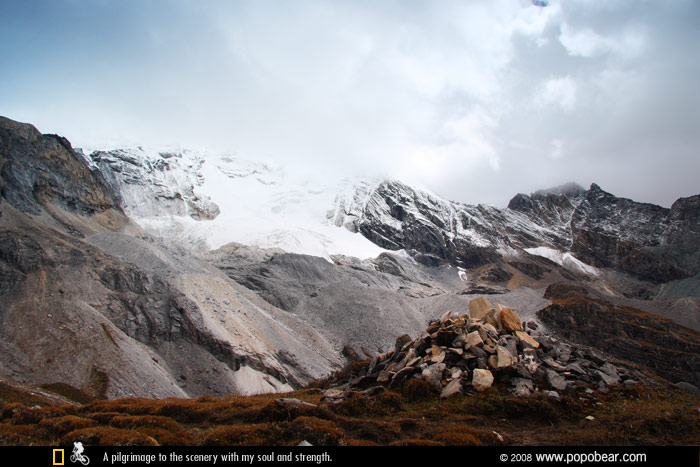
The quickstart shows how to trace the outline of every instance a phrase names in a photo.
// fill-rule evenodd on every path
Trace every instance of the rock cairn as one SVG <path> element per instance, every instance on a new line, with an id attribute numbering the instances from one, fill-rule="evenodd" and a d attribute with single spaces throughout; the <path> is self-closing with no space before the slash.
<path id="1" fill-rule="evenodd" d="M 469 313 L 464 315 L 448 312 L 439 319 L 431 321 L 423 336 L 413 341 L 408 335 L 399 336 L 393 350 L 374 357 L 365 371 L 338 389 L 366 388 L 378 385 L 399 388 L 413 378 L 422 378 L 443 399 L 459 393 L 483 392 L 496 383 L 508 385 L 516 395 L 525 397 L 535 392 L 541 392 L 557 399 L 562 392 L 596 388 L 606 392 L 610 386 L 622 384 L 629 386 L 637 384 L 628 370 L 614 366 L 592 349 L 563 342 L 535 331 L 537 327 L 534 322 L 524 326 L 518 314 L 511 309 L 500 305 L 493 307 L 484 296 L 472 300 L 469 305 Z"/>

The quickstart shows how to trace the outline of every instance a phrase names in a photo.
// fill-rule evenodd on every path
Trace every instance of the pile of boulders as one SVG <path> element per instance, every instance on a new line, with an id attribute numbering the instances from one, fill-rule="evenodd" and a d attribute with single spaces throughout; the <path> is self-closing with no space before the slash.
<path id="1" fill-rule="evenodd" d="M 378 385 L 399 388 L 413 378 L 422 378 L 442 399 L 461 393 L 483 392 L 496 383 L 508 385 L 516 395 L 525 397 L 535 392 L 542 392 L 557 399 L 562 392 L 580 389 L 590 392 L 594 389 L 605 391 L 611 386 L 622 384 L 629 386 L 637 384 L 628 370 L 613 365 L 592 349 L 562 342 L 557 339 L 537 332 L 537 325 L 533 322 L 523 324 L 518 314 L 511 309 L 500 305 L 492 306 L 484 296 L 471 300 L 468 314 L 459 315 L 450 311 L 439 319 L 431 321 L 423 336 L 413 341 L 407 334 L 399 337 L 393 350 L 374 357 L 365 371 L 339 389 L 366 388 Z"/>

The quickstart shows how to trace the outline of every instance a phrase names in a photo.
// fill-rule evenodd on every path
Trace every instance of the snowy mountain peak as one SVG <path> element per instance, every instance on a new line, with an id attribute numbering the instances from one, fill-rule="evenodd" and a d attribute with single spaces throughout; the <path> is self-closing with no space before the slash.
<path id="1" fill-rule="evenodd" d="M 219 213 L 219 206 L 199 190 L 205 181 L 202 171 L 205 159 L 203 154 L 188 151 L 180 152 L 162 152 L 145 150 L 141 147 L 126 149 L 98 150 L 82 154 L 91 167 L 100 171 L 119 197 L 123 209 L 131 216 L 137 218 L 157 217 L 163 215 L 188 216 L 197 220 L 214 219 Z"/>
<path id="2" fill-rule="evenodd" d="M 292 252 L 310 254 L 328 258 L 335 254 L 364 258 L 377 256 L 384 250 L 360 235 L 337 227 L 328 219 L 328 212 L 334 205 L 338 185 L 348 193 L 354 192 L 357 181 L 346 180 L 337 184 L 332 180 L 317 181 L 290 173 L 283 167 L 230 155 L 188 150 L 163 150 L 138 147 L 87 152 L 83 155 L 92 167 L 102 173 L 118 195 L 125 212 L 147 231 L 155 235 L 168 238 L 181 247 L 212 249 L 234 242 L 265 248 L 277 247 Z"/>
<path id="3" fill-rule="evenodd" d="M 403 250 L 423 265 L 451 264 L 466 269 L 511 261 L 528 261 L 532 254 L 545 257 L 573 271 L 594 275 L 595 268 L 610 267 L 645 277 L 668 279 L 685 276 L 696 269 L 697 255 L 675 254 L 677 244 L 690 252 L 692 242 L 686 233 L 697 226 L 684 208 L 683 213 L 614 196 L 593 183 L 588 191 L 573 183 L 514 197 L 506 209 L 452 202 L 426 190 L 420 190 L 393 179 L 315 179 L 273 164 L 247 160 L 236 156 L 195 151 L 142 149 L 138 148 L 94 151 L 85 156 L 94 170 L 99 170 L 118 195 L 124 211 L 146 230 L 185 248 L 215 249 L 232 242 L 324 257 L 330 260 L 334 254 L 368 259 L 388 250 Z"/>

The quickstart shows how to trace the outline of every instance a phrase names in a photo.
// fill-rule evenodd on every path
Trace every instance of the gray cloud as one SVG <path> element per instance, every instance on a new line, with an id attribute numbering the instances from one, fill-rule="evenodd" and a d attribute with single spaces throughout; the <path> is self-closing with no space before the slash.
<path id="1" fill-rule="evenodd" d="M 171 144 L 229 150 L 246 157 L 273 157 L 293 166 L 314 167 L 317 173 L 379 173 L 396 176 L 427 187 L 453 200 L 504 205 L 515 192 L 526 192 L 572 180 L 585 185 L 594 181 L 616 194 L 667 205 L 679 196 L 700 193 L 694 174 L 700 173 L 698 129 L 700 97 L 696 90 L 700 69 L 698 21 L 700 4 L 690 1 L 553 1 L 541 8 L 525 0 L 478 2 L 441 1 L 331 2 L 311 1 L 191 2 L 77 1 L 21 3 L 0 6 L 0 114 L 33 122 L 43 131 L 61 132 L 78 145 L 111 142 Z"/>

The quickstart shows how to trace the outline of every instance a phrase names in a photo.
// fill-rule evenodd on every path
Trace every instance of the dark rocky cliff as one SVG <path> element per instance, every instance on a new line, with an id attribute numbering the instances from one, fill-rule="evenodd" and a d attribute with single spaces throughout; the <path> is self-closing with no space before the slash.
<path id="1" fill-rule="evenodd" d="M 571 341 L 593 347 L 626 361 L 632 362 L 651 369 L 655 373 L 674 383 L 684 381 L 700 386 L 700 333 L 679 325 L 670 320 L 630 307 L 615 305 L 606 301 L 574 294 L 567 298 L 555 300 L 553 304 L 539 311 L 538 316 L 543 322 Z"/>
<path id="2" fill-rule="evenodd" d="M 121 210 L 116 196 L 99 172 L 91 172 L 82 159 L 75 153 L 68 140 L 60 136 L 42 134 L 32 125 L 13 121 L 0 116 L 0 169 L 2 176 L 0 180 L 2 195 L 10 204 L 20 211 L 31 214 L 40 214 L 40 207 L 52 203 L 71 213 L 83 216 L 90 216 L 110 209 Z"/>
<path id="3" fill-rule="evenodd" d="M 544 247 L 574 254 L 577 259 L 593 266 L 630 274 L 640 279 L 659 283 L 692 276 L 700 270 L 700 195 L 678 199 L 671 209 L 614 196 L 593 183 L 587 191 L 574 183 L 533 193 L 516 195 L 505 209 L 449 202 L 434 195 L 414 189 L 397 181 L 384 181 L 371 188 L 365 196 L 355 196 L 353 203 L 342 203 L 343 211 L 336 210 L 336 224 L 358 231 L 378 245 L 391 250 L 406 249 L 417 261 L 431 265 L 446 263 L 468 268 L 507 261 L 514 257 L 528 257 L 522 249 Z"/>

